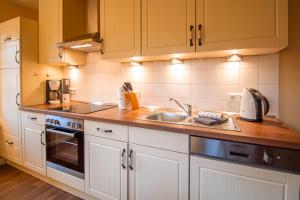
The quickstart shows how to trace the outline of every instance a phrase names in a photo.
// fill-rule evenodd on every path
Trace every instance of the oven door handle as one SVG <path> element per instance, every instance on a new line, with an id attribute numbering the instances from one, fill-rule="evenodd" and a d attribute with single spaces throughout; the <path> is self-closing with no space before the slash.
<path id="1" fill-rule="evenodd" d="M 46 129 L 46 132 L 55 134 L 64 135 L 70 137 L 75 138 L 77 132 L 72 133 L 68 133 L 63 131 L 60 131 L 52 129 Z"/>

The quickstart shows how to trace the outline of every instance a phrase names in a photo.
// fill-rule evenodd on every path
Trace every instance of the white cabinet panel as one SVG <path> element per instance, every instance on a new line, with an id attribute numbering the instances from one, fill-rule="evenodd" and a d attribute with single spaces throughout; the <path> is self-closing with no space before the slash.
<path id="1" fill-rule="evenodd" d="M 86 135 L 85 140 L 85 165 L 86 171 L 85 184 L 85 191 L 90 194 L 102 200 L 127 200 L 127 163 L 126 159 L 127 155 L 127 143 L 100 138 Z"/>
<path id="2" fill-rule="evenodd" d="M 293 175 L 281 172 L 274 171 L 251 167 L 220 161 L 199 157 L 191 156 L 190 163 L 190 199 L 193 200 L 299 200 L 300 191 L 300 176 Z"/>
<path id="3" fill-rule="evenodd" d="M 103 58 L 122 58 L 136 56 L 141 56 L 141 29 L 140 31 L 141 23 L 141 14 L 140 10 L 141 0 L 100 0 L 100 28 L 101 36 L 103 40 L 103 51 L 104 53 Z"/>
<path id="4" fill-rule="evenodd" d="M 202 25 L 201 30 L 197 30 L 197 39 L 201 36 L 202 44 L 197 46 L 197 51 L 212 50 L 218 50 L 254 48 L 281 47 L 286 47 L 288 44 L 288 29 L 287 25 L 288 19 L 287 0 L 250 0 L 246 1 L 242 0 L 197 0 L 196 5 L 196 18 L 197 28 Z"/>
<path id="5" fill-rule="evenodd" d="M 0 58 L 0 69 L 17 68 L 20 66 L 20 57 L 19 44 L 19 40 L 15 40 L 17 41 L 6 42 L 2 44 L 1 43 Z"/>
<path id="6" fill-rule="evenodd" d="M 0 70 L 0 123 L 1 127 L 0 136 L 4 134 L 10 135 L 15 137 L 19 137 L 19 120 L 20 114 L 17 103 L 19 91 L 19 70 L 17 69 L 6 69 L 4 70 Z"/>
<path id="7" fill-rule="evenodd" d="M 45 128 L 44 126 L 28 123 L 24 123 L 22 126 L 23 136 L 22 134 L 23 144 L 23 165 L 28 168 L 44 175 L 46 175 L 46 159 L 45 138 Z"/>
<path id="8" fill-rule="evenodd" d="M 132 168 L 129 167 L 129 199 L 132 200 L 180 200 L 188 200 L 188 172 L 189 160 L 188 155 L 184 154 L 178 153 L 136 145 L 130 144 L 130 151 L 132 151 L 131 156 L 129 156 L 129 164 Z"/>
<path id="9" fill-rule="evenodd" d="M 195 30 L 195 0 L 163 0 L 165 1 L 157 0 L 142 0 L 142 52 L 143 56 L 166 54 L 180 53 L 185 52 L 194 52 L 195 50 L 194 38 Z"/>

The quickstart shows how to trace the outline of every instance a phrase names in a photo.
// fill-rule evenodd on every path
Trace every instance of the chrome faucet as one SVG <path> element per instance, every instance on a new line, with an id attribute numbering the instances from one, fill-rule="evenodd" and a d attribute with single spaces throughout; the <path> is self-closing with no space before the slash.
<path id="1" fill-rule="evenodd" d="M 179 103 L 176 99 L 172 98 L 168 99 L 171 101 L 173 101 L 185 112 L 186 112 L 189 117 L 193 116 L 192 115 L 192 105 L 188 104 L 185 104 L 186 107 L 185 107 Z"/>

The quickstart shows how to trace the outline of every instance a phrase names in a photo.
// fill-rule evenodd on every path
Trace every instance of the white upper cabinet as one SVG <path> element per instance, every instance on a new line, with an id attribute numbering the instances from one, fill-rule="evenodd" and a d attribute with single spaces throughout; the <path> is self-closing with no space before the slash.
<path id="1" fill-rule="evenodd" d="M 85 34 L 85 5 L 85 1 L 79 0 L 40 0 L 39 3 L 39 59 L 40 63 L 50 64 L 67 65 L 85 65 L 85 54 L 81 52 L 72 51 L 70 50 L 58 49 L 55 44 L 74 37 Z"/>
<path id="2" fill-rule="evenodd" d="M 20 48 L 20 44 L 19 40 L 14 40 L 16 41 L 3 42 L 5 43 L 0 44 L 0 69 L 17 68 L 20 66 L 20 51 L 19 46 Z"/>
<path id="3" fill-rule="evenodd" d="M 100 0 L 100 31 L 101 39 L 103 39 L 102 49 L 104 54 L 103 53 L 103 58 L 123 58 L 141 55 L 141 38 L 140 33 L 141 23 L 140 10 L 141 0 Z"/>
<path id="4" fill-rule="evenodd" d="M 18 40 L 20 37 L 20 18 L 18 17 L 1 23 L 0 26 L 0 43 L 3 43 L 15 40 Z"/>
<path id="5" fill-rule="evenodd" d="M 195 43 L 194 39 L 195 31 L 195 0 L 142 0 L 142 55 L 146 56 L 179 53 L 194 52 L 195 50 Z"/>
<path id="6" fill-rule="evenodd" d="M 197 32 L 196 36 L 197 42 L 197 51 L 224 50 L 258 48 L 271 48 L 278 49 L 286 47 L 288 44 L 288 12 L 287 8 L 288 4 L 288 0 L 196 0 L 196 26 Z"/>

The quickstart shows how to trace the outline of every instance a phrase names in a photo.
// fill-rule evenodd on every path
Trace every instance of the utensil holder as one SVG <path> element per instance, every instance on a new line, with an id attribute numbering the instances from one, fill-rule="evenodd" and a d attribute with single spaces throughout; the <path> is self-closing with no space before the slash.
<path id="1" fill-rule="evenodd" d="M 137 96 L 137 94 L 133 92 L 128 92 L 130 93 L 126 93 L 124 94 L 126 99 L 130 102 L 131 108 L 131 110 L 134 110 L 140 108 L 139 102 Z"/>

